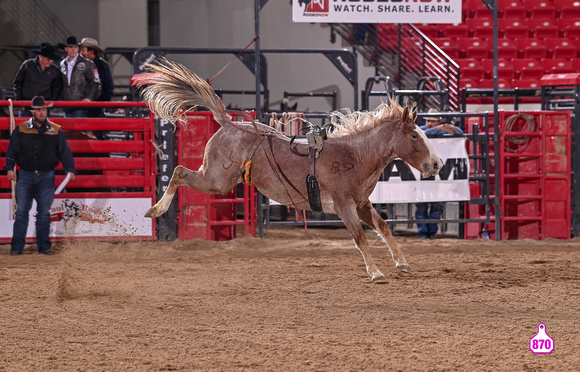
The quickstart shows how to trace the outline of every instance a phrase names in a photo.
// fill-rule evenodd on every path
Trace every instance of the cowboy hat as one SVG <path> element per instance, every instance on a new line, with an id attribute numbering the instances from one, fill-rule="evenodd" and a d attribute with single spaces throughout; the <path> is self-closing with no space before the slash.
<path id="1" fill-rule="evenodd" d="M 79 46 L 78 42 L 76 37 L 71 35 L 72 36 L 67 36 L 64 43 L 64 46 L 70 47 L 71 46 Z"/>
<path id="2" fill-rule="evenodd" d="M 425 117 L 424 120 L 427 121 L 443 121 L 444 119 L 443 117 L 439 117 L 431 116 L 429 117 Z M 440 114 L 440 112 L 438 110 L 434 109 L 430 109 L 428 112 L 428 114 Z"/>
<path id="3" fill-rule="evenodd" d="M 98 45 L 98 41 L 92 38 L 83 38 L 80 44 L 81 47 L 84 47 L 91 48 L 97 51 L 98 53 L 103 54 L 104 54 L 104 50 Z"/>
<path id="4" fill-rule="evenodd" d="M 31 101 L 31 105 L 29 106 L 33 109 L 43 108 L 52 107 L 53 105 L 53 103 L 46 105 L 46 102 L 43 96 L 35 96 Z"/>
<path id="5" fill-rule="evenodd" d="M 35 49 L 32 51 L 47 58 L 53 60 L 57 60 L 58 62 L 61 58 L 61 57 L 57 52 L 57 51 L 56 47 L 51 44 L 47 42 L 43 42 L 38 49 Z"/>

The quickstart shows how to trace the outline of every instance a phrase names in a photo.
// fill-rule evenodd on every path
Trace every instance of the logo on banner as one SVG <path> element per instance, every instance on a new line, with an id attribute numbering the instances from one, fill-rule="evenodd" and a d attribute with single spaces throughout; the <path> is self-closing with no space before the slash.
<path id="1" fill-rule="evenodd" d="M 302 8 L 303 5 L 305 5 L 304 12 L 304 16 L 323 17 L 328 16 L 329 10 L 329 0 L 298 0 L 299 6 Z"/>

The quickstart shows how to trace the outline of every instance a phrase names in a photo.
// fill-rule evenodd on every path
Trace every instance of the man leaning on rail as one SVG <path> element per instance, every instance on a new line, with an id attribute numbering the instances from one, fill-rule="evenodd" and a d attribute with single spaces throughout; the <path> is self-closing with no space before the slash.
<path id="1" fill-rule="evenodd" d="M 6 154 L 6 164 L 4 168 L 7 172 L 8 180 L 16 182 L 15 193 L 17 206 L 14 223 L 10 255 L 19 255 L 23 253 L 29 221 L 29 213 L 34 199 L 37 204 L 36 227 L 36 237 L 37 249 L 40 254 L 54 254 L 49 236 L 50 224 L 50 209 L 54 200 L 55 184 L 55 169 L 61 161 L 65 171 L 70 176 L 70 180 L 74 181 L 76 172 L 74 158 L 60 126 L 49 121 L 47 117 L 47 106 L 45 100 L 42 96 L 35 96 L 31 102 L 32 118 L 18 125 L 11 136 Z M 14 169 L 16 163 L 20 168 L 17 176 Z"/>

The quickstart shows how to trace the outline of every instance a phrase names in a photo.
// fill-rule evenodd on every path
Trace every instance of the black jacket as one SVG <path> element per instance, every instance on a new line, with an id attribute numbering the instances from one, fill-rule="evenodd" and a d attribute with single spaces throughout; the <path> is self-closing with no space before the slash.
<path id="1" fill-rule="evenodd" d="M 63 83 L 61 73 L 57 65 L 53 63 L 43 71 L 38 62 L 38 57 L 27 60 L 22 63 L 13 80 L 13 87 L 16 100 L 30 100 L 35 96 L 42 96 L 47 100 L 59 100 L 63 87 Z"/>
<path id="2" fill-rule="evenodd" d="M 100 94 L 101 86 L 98 70 L 93 62 L 85 58 L 79 54 L 72 71 L 71 82 L 69 86 L 68 82 L 67 73 L 68 66 L 66 57 L 60 63 L 60 69 L 62 73 L 63 85 L 63 89 L 61 99 L 65 101 L 81 101 L 86 98 L 90 99 L 92 101 L 96 101 Z"/>
<path id="3" fill-rule="evenodd" d="M 65 172 L 72 172 L 76 174 L 74 159 L 70 148 L 59 125 L 58 125 L 47 120 L 39 131 L 31 122 L 35 119 L 31 118 L 29 121 L 19 124 L 15 129 L 11 136 L 6 154 L 6 164 L 3 170 L 13 170 L 15 163 L 22 169 L 28 171 L 37 171 L 44 172 L 54 170 L 61 161 Z"/>

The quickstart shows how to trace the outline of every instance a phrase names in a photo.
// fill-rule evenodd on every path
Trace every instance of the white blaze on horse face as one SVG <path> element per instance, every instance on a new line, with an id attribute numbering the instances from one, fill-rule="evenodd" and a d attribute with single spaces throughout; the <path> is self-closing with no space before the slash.
<path id="1" fill-rule="evenodd" d="M 434 149 L 430 141 L 426 136 L 423 130 L 416 126 L 415 131 L 423 140 L 425 144 L 429 151 L 428 157 L 423 161 L 422 168 L 418 170 L 420 170 L 423 176 L 423 177 L 427 178 L 435 175 L 439 173 L 443 165 L 442 161 L 439 156 Z"/>

